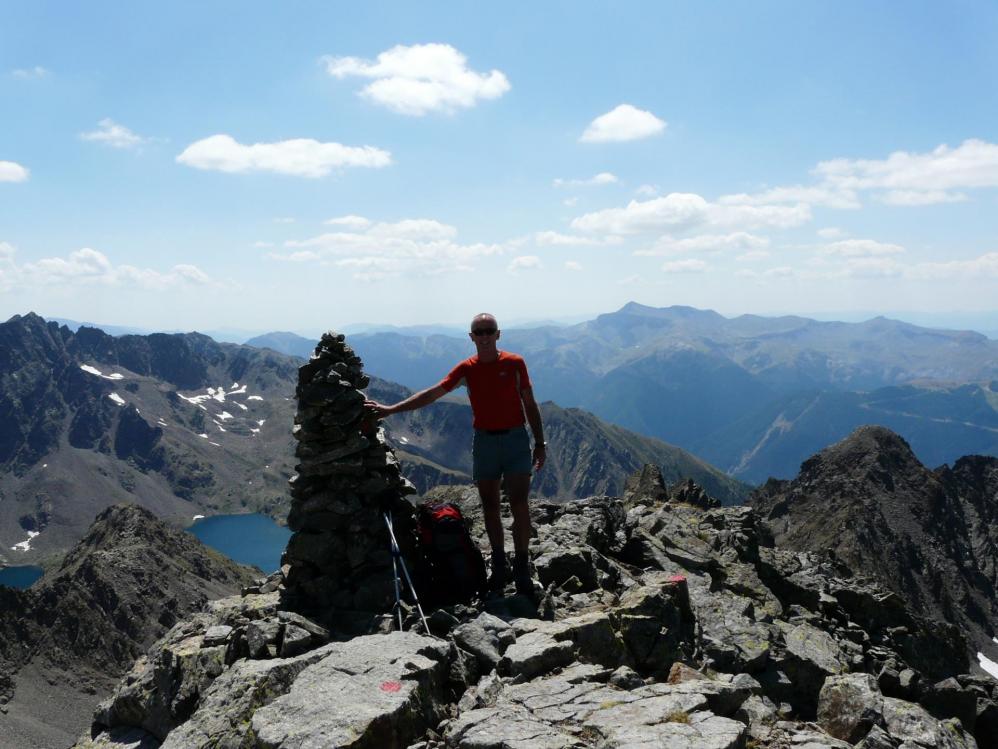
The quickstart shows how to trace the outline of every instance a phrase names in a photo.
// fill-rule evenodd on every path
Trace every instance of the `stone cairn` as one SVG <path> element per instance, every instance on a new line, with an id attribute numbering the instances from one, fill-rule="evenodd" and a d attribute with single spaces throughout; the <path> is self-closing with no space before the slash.
<path id="1" fill-rule="evenodd" d="M 309 362 L 300 368 L 296 395 L 298 406 L 292 433 L 297 441 L 297 474 L 290 479 L 292 501 L 287 523 L 293 533 L 282 559 L 286 572 L 284 597 L 287 608 L 327 621 L 335 628 L 346 628 L 350 613 L 364 615 L 387 613 L 394 603 L 394 581 L 389 537 L 382 513 L 385 508 L 392 512 L 396 537 L 406 559 L 412 559 L 414 516 L 412 505 L 403 498 L 415 489 L 401 474 L 397 458 L 384 439 L 384 432 L 363 405 L 369 378 L 363 374 L 361 360 L 345 342 L 343 335 L 329 332 L 322 336 Z"/>

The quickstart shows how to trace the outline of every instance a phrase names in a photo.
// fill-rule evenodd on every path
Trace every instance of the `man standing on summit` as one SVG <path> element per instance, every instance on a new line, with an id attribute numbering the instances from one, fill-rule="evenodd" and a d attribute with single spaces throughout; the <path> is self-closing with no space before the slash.
<path id="1" fill-rule="evenodd" d="M 485 524 L 492 551 L 489 593 L 502 593 L 507 571 L 500 511 L 500 489 L 504 478 L 513 518 L 514 559 L 513 576 L 518 594 L 531 594 L 533 590 L 528 563 L 528 546 L 531 533 L 531 524 L 527 502 L 532 468 L 539 471 L 544 464 L 546 453 L 541 416 L 533 394 L 525 362 L 521 356 L 497 349 L 497 343 L 501 335 L 495 316 L 483 312 L 475 316 L 470 326 L 470 335 L 478 354 L 460 362 L 436 385 L 421 391 L 400 402 L 390 406 L 371 401 L 365 403 L 379 418 L 400 412 L 418 409 L 430 404 L 462 384 L 468 389 L 473 415 L 473 475 L 482 501 Z M 529 424 L 534 440 L 532 453 L 524 422 Z"/>

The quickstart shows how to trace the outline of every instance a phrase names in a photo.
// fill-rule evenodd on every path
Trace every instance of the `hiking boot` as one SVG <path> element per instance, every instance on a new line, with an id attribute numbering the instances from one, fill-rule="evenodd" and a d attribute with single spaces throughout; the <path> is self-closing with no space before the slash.
<path id="1" fill-rule="evenodd" d="M 521 555 L 515 555 L 513 563 L 513 575 L 517 593 L 521 595 L 532 596 L 534 593 L 534 585 L 530 575 L 529 562 L 529 557 L 525 554 Z"/>
<path id="2" fill-rule="evenodd" d="M 493 552 L 490 565 L 491 571 L 487 585 L 487 596 L 490 597 L 502 596 L 507 578 L 507 568 L 505 552 Z"/>

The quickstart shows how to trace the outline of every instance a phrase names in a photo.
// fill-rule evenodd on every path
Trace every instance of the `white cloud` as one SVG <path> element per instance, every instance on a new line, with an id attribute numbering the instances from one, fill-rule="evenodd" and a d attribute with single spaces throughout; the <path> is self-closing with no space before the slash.
<path id="1" fill-rule="evenodd" d="M 804 186 L 796 185 L 792 186 L 772 188 L 756 194 L 741 193 L 722 196 L 717 202 L 727 205 L 758 205 L 792 203 L 799 204 L 820 205 L 840 209 L 859 209 L 861 205 L 854 191 L 826 186 Z"/>
<path id="2" fill-rule="evenodd" d="M 662 269 L 664 272 L 676 274 L 681 273 L 698 273 L 706 271 L 708 267 L 707 263 L 702 260 L 696 259 L 686 259 L 677 261 L 670 261 L 663 264 Z"/>
<path id="3" fill-rule="evenodd" d="M 567 179 L 557 178 L 553 180 L 554 187 L 577 187 L 600 186 L 618 183 L 619 179 L 614 174 L 607 172 L 601 172 L 588 179 Z"/>
<path id="4" fill-rule="evenodd" d="M 647 197 L 657 197 L 660 193 L 660 188 L 656 185 L 644 184 L 635 189 L 635 194 Z"/>
<path id="5" fill-rule="evenodd" d="M 474 270 L 473 263 L 480 258 L 503 254 L 503 246 L 479 243 L 467 245 L 454 242 L 457 232 L 455 227 L 430 219 L 406 219 L 395 223 L 383 222 L 362 227 L 358 221 L 356 230 L 330 232 L 306 239 L 285 241 L 283 246 L 291 252 L 267 254 L 274 260 L 303 263 L 319 263 L 353 271 L 355 279 L 370 282 L 403 274 L 435 275 L 449 272 Z"/>
<path id="6" fill-rule="evenodd" d="M 849 278 L 882 278 L 897 277 L 905 274 L 905 267 L 895 259 L 890 257 L 850 257 L 837 275 Z"/>
<path id="7" fill-rule="evenodd" d="M 738 262 L 754 262 L 766 259 L 770 257 L 771 253 L 765 250 L 753 250 L 739 255 L 734 259 Z"/>
<path id="8" fill-rule="evenodd" d="M 291 224 L 296 222 L 296 219 L 293 217 L 276 217 L 272 219 L 274 223 L 285 224 Z"/>
<path id="9" fill-rule="evenodd" d="M 619 234 L 631 234 L 702 227 L 738 227 L 749 229 L 758 227 L 785 228 L 797 226 L 811 219 L 810 207 L 803 203 L 792 206 L 772 205 L 722 205 L 709 202 L 699 195 L 688 193 L 672 193 L 665 196 L 644 201 L 632 200 L 623 208 L 613 208 L 582 215 L 571 222 L 572 228 L 583 231 Z"/>
<path id="10" fill-rule="evenodd" d="M 969 199 L 965 194 L 938 190 L 893 190 L 883 194 L 880 198 L 883 203 L 899 206 L 918 206 L 935 204 L 965 202 Z"/>
<path id="11" fill-rule="evenodd" d="M 746 269 L 741 269 L 737 271 L 735 275 L 739 277 L 753 279 L 763 281 L 770 279 L 781 279 L 794 278 L 799 274 L 791 266 L 777 266 L 761 271 Z"/>
<path id="12" fill-rule="evenodd" d="M 11 77 L 23 80 L 46 78 L 51 73 L 47 69 L 41 66 L 35 66 L 31 68 L 21 69 L 15 69 L 10 72 Z"/>
<path id="13" fill-rule="evenodd" d="M 177 158 L 177 162 L 199 169 L 231 173 L 268 172 L 311 178 L 325 177 L 335 170 L 348 167 L 362 167 L 379 168 L 392 164 L 390 152 L 370 146 L 347 146 L 334 142 L 321 142 L 311 139 L 293 139 L 271 143 L 241 144 L 226 134 L 217 134 L 190 144 Z"/>
<path id="14" fill-rule="evenodd" d="M 610 208 L 582 215 L 571 222 L 573 228 L 585 231 L 627 234 L 654 231 L 671 227 L 692 226 L 706 222 L 709 205 L 700 195 L 683 193 L 673 193 L 667 196 L 644 201 L 631 200 L 625 208 Z"/>
<path id="15" fill-rule="evenodd" d="M 831 243 L 820 248 L 821 252 L 826 255 L 854 258 L 891 255 L 904 253 L 905 249 L 901 245 L 880 242 L 868 239 L 848 239 Z"/>
<path id="16" fill-rule="evenodd" d="M 273 243 L 266 241 L 256 241 L 253 245 L 254 248 L 268 248 L 273 247 Z"/>
<path id="17" fill-rule="evenodd" d="M 13 279 L 22 286 L 79 285 L 98 285 L 120 287 L 133 286 L 154 290 L 164 290 L 184 286 L 204 286 L 212 283 L 211 278 L 196 266 L 188 264 L 178 264 L 165 272 L 124 264 L 115 266 L 104 253 L 88 247 L 70 253 L 67 257 L 50 257 L 19 265 L 14 262 L 14 249 L 6 244 L 6 258 L 9 268 L 5 275 L 5 280 L 8 286 Z M 0 259 L 4 259 L 4 253 L 0 252 Z"/>
<path id="18" fill-rule="evenodd" d="M 136 148 L 149 140 L 136 134 L 126 127 L 115 122 L 108 117 L 99 121 L 97 130 L 79 134 L 80 140 L 98 142 L 115 148 L 128 149 Z"/>
<path id="19" fill-rule="evenodd" d="M 22 182 L 27 180 L 30 175 L 30 171 L 25 167 L 15 162 L 7 161 L 0 161 L 0 182 Z"/>
<path id="20" fill-rule="evenodd" d="M 371 225 L 371 221 L 367 218 L 355 215 L 348 215 L 330 219 L 323 222 L 327 225 L 344 226 L 354 229 L 363 229 Z"/>
<path id="21" fill-rule="evenodd" d="M 638 109 L 630 104 L 621 104 L 612 110 L 594 119 L 579 138 L 580 142 L 592 143 L 633 141 L 657 135 L 665 130 L 667 123 L 650 112 Z"/>
<path id="22" fill-rule="evenodd" d="M 649 249 L 639 250 L 633 253 L 638 256 L 659 256 L 684 254 L 692 252 L 710 252 L 756 250 L 769 246 L 769 239 L 744 232 L 735 232 L 730 234 L 718 235 L 702 235 L 678 239 L 668 236 L 663 236 Z"/>
<path id="23" fill-rule="evenodd" d="M 836 227 L 825 227 L 817 231 L 818 236 L 824 239 L 835 239 L 846 236 L 846 232 L 840 228 Z"/>
<path id="24" fill-rule="evenodd" d="M 352 76 L 374 79 L 361 92 L 362 96 L 378 104 L 405 115 L 420 116 L 432 111 L 450 112 L 475 106 L 480 99 L 496 99 L 511 89 L 505 74 L 495 69 L 486 74 L 469 69 L 466 57 L 451 45 L 437 43 L 407 46 L 399 45 L 380 53 L 375 61 L 352 57 L 323 57 L 328 74 L 340 79 Z"/>
<path id="25" fill-rule="evenodd" d="M 983 278 L 998 278 L 998 252 L 992 252 L 971 259 L 942 262 L 928 262 L 920 263 L 912 267 L 908 273 L 909 277 L 919 280 L 928 280 L 933 281 L 943 278 L 953 278 L 971 280 L 979 280 Z"/>
<path id="26" fill-rule="evenodd" d="M 641 283 L 644 279 L 638 274 L 633 274 L 617 280 L 615 283 L 622 286 L 635 285 Z"/>
<path id="27" fill-rule="evenodd" d="M 534 234 L 534 242 L 539 246 L 600 246 L 621 244 L 621 237 L 612 236 L 602 237 L 592 237 L 563 234 L 555 231 L 545 231 Z"/>
<path id="28" fill-rule="evenodd" d="M 395 223 L 377 223 L 367 231 L 370 236 L 381 238 L 407 239 L 415 241 L 423 241 L 444 240 L 452 238 L 457 235 L 457 228 L 431 219 L 406 219 Z"/>
<path id="29" fill-rule="evenodd" d="M 536 256 L 520 256 L 512 259 L 507 267 L 507 271 L 511 273 L 516 273 L 522 270 L 538 270 L 543 268 L 540 258 Z"/>
<path id="30" fill-rule="evenodd" d="M 923 202 L 909 202 L 905 204 L 923 204 L 934 195 L 946 203 L 955 198 L 948 191 L 960 189 L 998 187 L 998 145 L 975 139 L 968 139 L 955 149 L 943 144 L 928 153 L 893 152 L 884 160 L 854 159 L 841 158 L 820 162 L 814 172 L 829 184 L 845 190 L 878 190 L 897 191 L 893 199 L 903 199 L 906 192 L 919 193 Z"/>
<path id="31" fill-rule="evenodd" d="M 998 144 L 970 138 L 954 149 L 944 144 L 927 153 L 893 152 L 885 159 L 858 159 L 838 158 L 820 162 L 812 171 L 818 181 L 812 185 L 794 185 L 771 188 L 754 194 L 742 193 L 722 196 L 717 203 L 732 206 L 795 204 L 809 206 L 824 206 L 837 209 L 856 209 L 861 207 L 861 194 L 869 193 L 881 203 L 897 206 L 920 206 L 968 201 L 969 196 L 960 190 L 998 187 Z"/>
<path id="32" fill-rule="evenodd" d="M 563 200 L 562 203 L 567 207 L 574 207 L 578 202 L 578 197 L 571 197 Z"/>
<path id="33" fill-rule="evenodd" d="M 575 261 L 565 261 L 564 268 L 569 271 L 578 272 L 583 270 L 583 266 L 579 263 Z"/>

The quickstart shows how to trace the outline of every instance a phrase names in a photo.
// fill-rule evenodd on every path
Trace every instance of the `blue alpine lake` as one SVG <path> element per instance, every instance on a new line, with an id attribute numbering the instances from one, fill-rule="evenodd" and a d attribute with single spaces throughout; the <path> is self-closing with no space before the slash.
<path id="1" fill-rule="evenodd" d="M 0 569 L 0 584 L 9 587 L 23 589 L 30 587 L 35 582 L 43 575 L 43 570 L 41 567 L 30 565 L 24 566 L 12 566 Z"/>
<path id="2" fill-rule="evenodd" d="M 240 514 L 236 515 L 219 515 L 196 520 L 187 530 L 208 546 L 241 564 L 255 565 L 269 575 L 280 567 L 280 558 L 292 533 L 288 528 L 279 525 L 270 517 L 260 514 Z"/>

